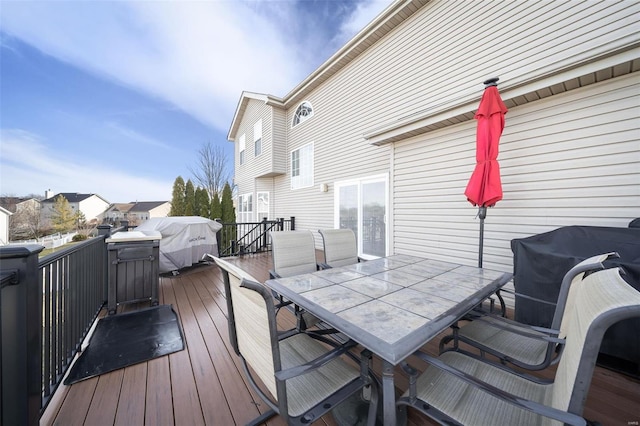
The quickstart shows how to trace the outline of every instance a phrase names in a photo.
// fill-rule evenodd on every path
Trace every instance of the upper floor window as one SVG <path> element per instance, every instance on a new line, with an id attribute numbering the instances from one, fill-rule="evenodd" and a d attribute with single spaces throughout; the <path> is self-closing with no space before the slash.
<path id="1" fill-rule="evenodd" d="M 291 153 L 291 188 L 296 189 L 306 187 L 313 186 L 313 164 L 314 160 L 313 149 L 313 142 L 296 150 Z"/>
<path id="2" fill-rule="evenodd" d="M 242 134 L 239 139 L 239 163 L 240 165 L 244 164 L 245 160 L 245 134 Z"/>
<path id="3" fill-rule="evenodd" d="M 294 127 L 299 124 L 305 121 L 313 116 L 313 106 L 307 101 L 305 101 L 300 104 L 296 110 L 293 118 L 292 127 Z"/>
<path id="4" fill-rule="evenodd" d="M 253 131 L 254 135 L 254 154 L 257 158 L 261 153 L 262 131 L 262 119 L 259 119 L 254 125 Z"/>

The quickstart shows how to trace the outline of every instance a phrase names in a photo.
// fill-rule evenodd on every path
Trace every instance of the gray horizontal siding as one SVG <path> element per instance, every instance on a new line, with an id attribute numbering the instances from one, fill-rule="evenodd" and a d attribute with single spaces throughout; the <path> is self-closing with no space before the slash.
<path id="1" fill-rule="evenodd" d="M 500 143 L 500 162 L 504 199 L 488 211 L 485 227 L 484 265 L 510 269 L 512 265 L 511 240 L 551 230 L 561 226 L 580 225 L 626 227 L 631 219 L 640 216 L 640 108 L 637 102 L 640 91 L 640 75 L 636 73 L 514 108 L 508 111 L 505 130 Z M 478 228 L 477 209 L 465 200 L 464 191 L 475 163 L 475 120 L 395 144 L 394 161 L 394 239 L 396 252 L 419 252 L 444 259 L 451 258 L 470 264 L 477 263 Z"/>
<path id="2" fill-rule="evenodd" d="M 585 63 L 591 58 L 620 50 L 639 41 L 636 29 L 640 20 L 640 2 L 593 1 L 485 2 L 433 0 L 304 97 L 287 103 L 286 115 L 273 120 L 283 126 L 276 131 L 287 136 L 282 152 L 274 153 L 284 174 L 274 177 L 274 209 L 276 216 L 296 216 L 299 229 L 314 229 L 333 226 L 334 182 L 392 172 L 395 205 L 392 213 L 395 250 L 409 251 L 415 247 L 427 252 L 433 247 L 441 248 L 441 257 L 456 256 L 471 264 L 476 259 L 471 243 L 478 226 L 475 209 L 461 195 L 473 168 L 474 150 L 475 122 L 441 122 L 443 128 L 395 145 L 371 146 L 362 135 L 395 122 L 403 122 L 413 116 L 437 112 L 480 97 L 482 80 L 498 74 L 502 88 L 513 89 Z M 638 177 L 627 170 L 635 163 L 633 131 L 637 132 L 631 98 L 603 92 L 578 89 L 539 100 L 529 99 L 536 108 L 513 107 L 508 116 L 508 127 L 501 153 L 504 189 L 511 196 L 489 212 L 485 253 L 490 263 L 508 265 L 510 257 L 509 241 L 516 235 L 524 235 L 577 221 L 621 223 L 635 210 L 634 185 L 622 190 L 628 180 Z M 314 187 L 290 190 L 290 152 L 313 141 L 315 162 Z M 579 202 L 568 195 L 582 184 L 592 191 L 590 214 L 571 207 Z M 291 129 L 291 120 L 299 101 L 309 100 L 314 108 L 314 117 Z M 425 238 L 411 240 L 418 222 Z M 239 182 L 248 174 L 256 171 L 236 170 Z M 320 193 L 319 184 L 329 183 L 329 193 Z M 455 228 L 454 236 L 440 235 L 446 228 Z M 532 126 L 536 121 L 545 121 L 545 126 Z M 542 209 L 541 200 L 553 202 Z M 595 175 L 584 170 L 597 168 Z M 616 188 L 606 196 L 608 186 Z M 578 103 L 583 110 L 572 110 Z"/>

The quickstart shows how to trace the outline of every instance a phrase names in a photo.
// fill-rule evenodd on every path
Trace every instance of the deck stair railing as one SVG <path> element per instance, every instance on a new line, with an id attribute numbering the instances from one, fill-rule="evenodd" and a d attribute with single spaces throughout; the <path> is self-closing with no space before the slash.
<path id="1" fill-rule="evenodd" d="M 268 235 L 270 231 L 295 230 L 295 216 L 288 219 L 280 218 L 273 220 L 269 220 L 266 218 L 259 222 L 231 223 L 221 223 L 222 227 L 217 233 L 219 252 L 220 257 L 233 256 L 241 256 L 247 254 L 263 252 L 271 250 Z"/>

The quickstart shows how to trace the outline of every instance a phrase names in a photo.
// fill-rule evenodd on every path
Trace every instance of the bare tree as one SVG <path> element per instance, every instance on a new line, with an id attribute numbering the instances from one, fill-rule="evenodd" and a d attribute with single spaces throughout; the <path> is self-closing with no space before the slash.
<path id="1" fill-rule="evenodd" d="M 43 235 L 43 224 L 41 221 L 40 207 L 38 202 L 33 203 L 29 203 L 16 209 L 16 213 L 11 216 L 10 223 L 10 228 L 11 240 L 28 239 L 36 239 Z"/>
<path id="2" fill-rule="evenodd" d="M 193 168 L 189 167 L 190 172 L 193 174 L 196 185 L 201 187 L 207 190 L 210 200 L 216 194 L 221 194 L 224 186 L 230 179 L 230 172 L 228 169 L 228 160 L 227 155 L 222 147 L 218 145 L 214 145 L 209 141 L 201 147 L 198 153 L 197 167 Z"/>

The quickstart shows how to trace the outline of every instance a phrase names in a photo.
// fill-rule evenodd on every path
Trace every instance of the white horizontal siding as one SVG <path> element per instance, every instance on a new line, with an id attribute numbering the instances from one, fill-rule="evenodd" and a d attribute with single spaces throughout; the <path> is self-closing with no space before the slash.
<path id="1" fill-rule="evenodd" d="M 272 108 L 271 111 L 273 131 L 271 137 L 271 156 L 273 163 L 273 169 L 274 173 L 286 173 L 286 165 L 287 147 L 286 142 L 287 138 L 287 134 L 286 111 L 279 108 Z"/>
<path id="2" fill-rule="evenodd" d="M 510 109 L 507 115 L 505 131 L 501 139 L 499 159 L 505 198 L 489 210 L 485 222 L 484 265 L 512 269 L 511 240 L 551 230 L 561 226 L 580 225 L 626 227 L 631 219 L 640 216 L 640 107 L 637 101 L 640 91 L 640 74 L 635 73 Z M 475 120 L 394 144 L 394 251 L 400 253 L 416 252 L 443 259 L 452 259 L 469 264 L 477 263 L 479 224 L 476 208 L 465 200 L 464 191 L 475 163 Z"/>

